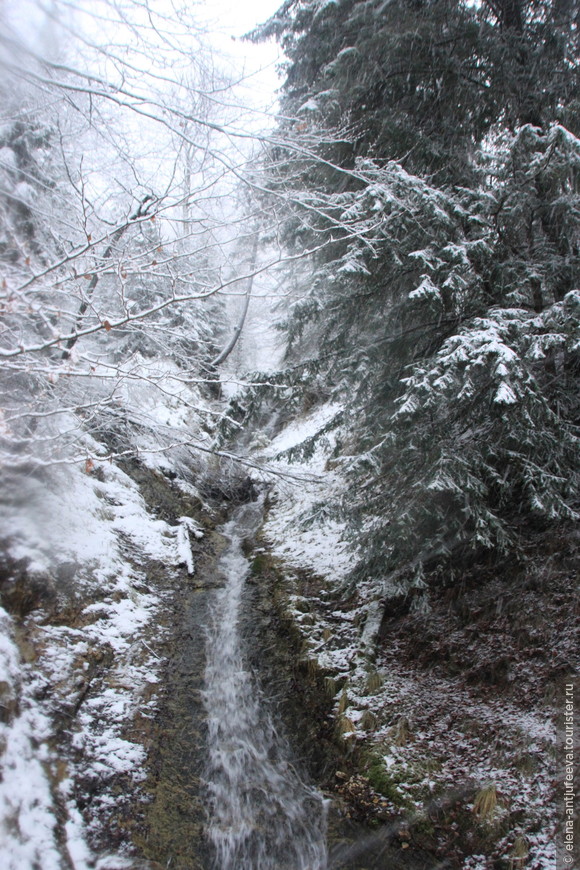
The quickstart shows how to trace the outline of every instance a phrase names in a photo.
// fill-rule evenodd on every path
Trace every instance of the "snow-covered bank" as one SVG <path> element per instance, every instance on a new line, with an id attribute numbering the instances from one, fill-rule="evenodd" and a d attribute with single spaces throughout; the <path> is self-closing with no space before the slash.
<path id="1" fill-rule="evenodd" d="M 203 535 L 193 517 L 176 515 L 170 523 L 147 505 L 134 480 L 115 463 L 90 462 L 83 467 L 61 467 L 19 480 L 19 497 L 2 505 L 3 544 L 2 593 L 6 608 L 1 617 L 2 691 L 0 818 L 2 864 L 10 870 L 27 870 L 39 865 L 50 870 L 73 866 L 75 870 L 124 866 L 123 852 L 131 852 L 130 840 L 118 827 L 126 806 L 132 802 L 146 773 L 147 746 L 157 705 L 167 609 L 180 584 L 195 570 L 191 543 Z M 162 486 L 163 475 L 150 471 Z M 111 847 L 113 865 L 106 856 Z"/>
<path id="2" fill-rule="evenodd" d="M 349 588 L 344 582 L 354 557 L 338 507 L 346 486 L 336 459 L 335 443 L 345 437 L 334 405 L 323 405 L 288 423 L 270 442 L 262 435 L 259 456 L 303 481 L 279 481 L 272 485 L 259 560 L 274 559 L 276 576 L 284 578 L 287 615 L 299 633 L 303 659 L 332 695 L 336 739 L 344 744 L 349 761 L 338 773 L 334 791 L 347 817 L 366 823 L 391 825 L 391 839 L 403 851 L 411 846 L 425 848 L 454 866 L 482 870 L 500 866 L 545 870 L 554 864 L 558 813 L 557 790 L 556 731 L 561 673 L 578 665 L 569 613 L 575 595 L 573 556 L 557 552 L 548 534 L 531 544 L 525 569 L 519 565 L 506 589 L 505 578 L 484 563 L 464 570 L 462 584 L 421 584 L 405 592 L 395 586 L 364 584 Z M 542 651 L 554 647 L 551 658 Z"/>
<path id="3" fill-rule="evenodd" d="M 272 545 L 274 553 L 294 565 L 307 568 L 324 576 L 331 576 L 338 582 L 346 576 L 352 561 L 352 554 L 344 537 L 344 527 L 336 518 L 336 507 L 345 487 L 344 478 L 328 468 L 328 460 L 336 444 L 338 422 L 342 411 L 341 404 L 332 403 L 322 406 L 289 423 L 268 443 L 258 451 L 257 456 L 288 476 L 273 483 L 269 501 L 277 506 L 269 511 L 264 531 Z"/>

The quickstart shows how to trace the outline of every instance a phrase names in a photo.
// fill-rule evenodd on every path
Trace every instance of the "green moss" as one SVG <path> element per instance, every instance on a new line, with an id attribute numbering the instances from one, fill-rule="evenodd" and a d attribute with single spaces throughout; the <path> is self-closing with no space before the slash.
<path id="1" fill-rule="evenodd" d="M 413 819 L 412 828 L 414 837 L 419 839 L 435 837 L 436 831 L 433 821 L 427 816 L 417 816 Z"/>
<path id="2" fill-rule="evenodd" d="M 381 756 L 374 752 L 369 752 L 364 765 L 365 775 L 374 791 L 383 796 L 396 806 L 404 808 L 412 808 L 412 804 L 401 792 L 398 787 L 399 783 L 396 777 L 388 772 Z"/>
<path id="3" fill-rule="evenodd" d="M 251 564 L 251 570 L 252 576 L 267 578 L 272 581 L 276 582 L 280 581 L 283 577 L 280 566 L 279 560 L 270 553 L 266 552 L 259 552 L 254 555 Z"/>
<path id="4" fill-rule="evenodd" d="M 265 573 L 268 567 L 269 563 L 269 557 L 265 554 L 257 554 L 254 558 L 251 565 L 251 571 L 253 575 L 260 575 Z"/>

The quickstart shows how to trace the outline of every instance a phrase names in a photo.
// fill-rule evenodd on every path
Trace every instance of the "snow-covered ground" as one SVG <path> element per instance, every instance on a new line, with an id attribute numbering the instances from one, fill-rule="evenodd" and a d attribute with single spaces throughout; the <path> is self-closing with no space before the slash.
<path id="1" fill-rule="evenodd" d="M 299 567 L 303 567 L 330 578 L 337 584 L 345 577 L 352 564 L 352 553 L 344 536 L 344 527 L 332 514 L 344 488 L 344 481 L 338 473 L 328 469 L 327 463 L 336 439 L 336 430 L 333 425 L 342 412 L 342 405 L 335 403 L 328 403 L 293 421 L 257 453 L 257 457 L 286 475 L 274 482 L 269 501 L 276 506 L 269 511 L 264 531 L 266 537 L 271 541 L 274 554 Z M 302 450 L 305 444 L 314 440 L 313 449 L 307 459 L 291 460 L 293 452 Z"/>
<path id="2" fill-rule="evenodd" d="M 0 724 L 0 864 L 8 870 L 106 868 L 113 856 L 115 869 L 129 864 L 119 855 L 94 854 L 92 849 L 120 798 L 119 782 L 129 794 L 143 778 L 146 753 L 142 737 L 145 721 L 154 717 L 162 660 L 156 648 L 163 639 L 162 615 L 172 595 L 171 582 L 195 572 L 191 540 L 203 534 L 192 517 L 176 517 L 172 524 L 158 517 L 147 507 L 136 483 L 114 462 L 97 460 L 103 445 L 84 439 L 90 458 L 83 464 L 55 466 L 30 476 L 21 475 L 10 481 L 9 497 L 0 507 L 5 566 L 3 592 L 12 614 L 0 608 L 0 695 L 4 709 Z M 159 457 L 153 454 L 152 465 L 159 465 Z"/>
<path id="3" fill-rule="evenodd" d="M 337 508 L 346 484 L 332 457 L 340 430 L 340 406 L 326 403 L 293 420 L 272 439 L 256 437 L 256 455 L 291 478 L 273 482 L 263 533 L 269 552 L 280 560 L 289 586 L 288 611 L 302 636 L 303 655 L 323 676 L 330 692 L 335 694 L 333 713 L 340 739 L 367 759 L 367 780 L 357 775 L 337 787 L 350 813 L 357 814 L 356 789 L 369 793 L 359 818 L 401 818 L 433 829 L 432 837 L 442 836 L 443 857 L 463 862 L 464 870 L 489 870 L 499 859 L 520 867 L 523 852 L 530 870 L 546 870 L 554 866 L 556 805 L 555 710 L 549 704 L 529 702 L 508 690 L 495 694 L 482 682 L 448 674 L 434 654 L 431 662 L 414 663 L 412 653 L 378 635 L 385 608 L 386 589 L 359 588 L 358 594 L 344 594 L 344 582 L 354 561 Z M 524 658 L 512 664 L 514 673 L 542 682 Z M 492 808 L 482 815 L 478 804 L 490 793 Z M 450 814 L 439 828 L 432 821 L 438 812 Z M 478 638 L 483 655 L 488 637 Z M 421 635 L 416 636 L 417 651 L 421 649 Z"/>

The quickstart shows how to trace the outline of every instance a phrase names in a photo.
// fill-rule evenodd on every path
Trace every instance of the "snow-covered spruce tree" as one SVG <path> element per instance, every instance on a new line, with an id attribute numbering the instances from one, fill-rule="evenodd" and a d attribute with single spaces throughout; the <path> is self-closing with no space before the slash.
<path id="1" fill-rule="evenodd" d="M 568 522 L 578 509 L 578 368 L 580 253 L 580 151 L 578 3 L 504 1 L 476 5 L 458 2 L 301 2 L 290 0 L 257 35 L 276 34 L 289 56 L 278 140 L 270 155 L 270 185 L 287 202 L 286 242 L 296 250 L 325 245 L 312 259 L 312 274 L 289 309 L 285 327 L 289 339 L 288 368 L 280 377 L 303 391 L 308 385 L 345 403 L 347 424 L 336 457 L 350 482 L 341 507 L 360 552 L 355 579 L 412 578 L 422 573 L 424 563 L 452 559 L 479 547 L 510 553 L 534 523 Z"/>

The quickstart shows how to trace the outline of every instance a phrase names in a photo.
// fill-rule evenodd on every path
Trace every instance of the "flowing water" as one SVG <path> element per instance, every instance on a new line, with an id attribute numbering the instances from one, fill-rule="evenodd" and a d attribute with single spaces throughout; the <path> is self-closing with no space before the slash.
<path id="1" fill-rule="evenodd" d="M 244 587 L 251 568 L 242 551 L 242 541 L 255 530 L 261 516 L 261 504 L 243 505 L 221 530 L 229 543 L 218 564 L 226 583 L 216 591 L 208 627 L 206 677 L 204 693 L 208 727 L 207 783 L 209 811 L 208 836 L 213 848 L 215 870 L 323 870 L 327 867 L 325 802 L 319 793 L 303 781 L 290 761 L 289 747 L 278 731 L 260 688 L 245 662 L 241 622 Z"/>

